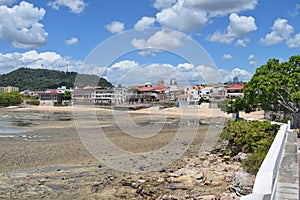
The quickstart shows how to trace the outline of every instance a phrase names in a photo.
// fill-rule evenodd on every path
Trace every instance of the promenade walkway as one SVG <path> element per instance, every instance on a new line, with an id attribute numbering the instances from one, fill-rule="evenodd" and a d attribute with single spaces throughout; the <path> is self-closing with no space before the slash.
<path id="1" fill-rule="evenodd" d="M 297 157 L 299 158 L 299 151 L 300 145 L 300 140 L 298 139 L 297 138 L 297 134 L 291 131 L 288 131 L 288 133 L 284 151 L 277 179 L 276 191 L 274 199 L 279 200 L 298 200 L 299 198 L 299 163 L 298 165 L 299 160 Z M 298 141 L 298 146 L 297 143 L 297 139 Z"/>

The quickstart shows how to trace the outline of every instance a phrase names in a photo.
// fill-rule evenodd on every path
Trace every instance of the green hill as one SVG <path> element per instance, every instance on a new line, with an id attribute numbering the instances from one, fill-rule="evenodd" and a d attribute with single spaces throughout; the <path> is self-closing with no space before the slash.
<path id="1" fill-rule="evenodd" d="M 58 87 L 65 86 L 68 88 L 74 88 L 75 86 L 74 84 L 76 79 L 76 86 L 88 86 L 86 85 L 96 86 L 98 85 L 104 87 L 112 87 L 112 84 L 105 79 L 95 75 L 81 74 L 76 73 L 78 72 L 66 72 L 54 70 L 43 69 L 20 68 L 16 70 L 6 74 L 0 75 L 0 86 L 10 86 L 19 87 L 20 91 L 25 90 L 30 90 L 34 91 L 38 90 L 55 89 Z"/>

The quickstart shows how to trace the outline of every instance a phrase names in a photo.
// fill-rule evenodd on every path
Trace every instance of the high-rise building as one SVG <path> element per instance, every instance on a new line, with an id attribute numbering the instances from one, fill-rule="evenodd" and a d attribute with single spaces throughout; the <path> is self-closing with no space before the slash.
<path id="1" fill-rule="evenodd" d="M 177 83 L 176 78 L 171 78 L 170 82 L 170 86 L 177 86 Z"/>

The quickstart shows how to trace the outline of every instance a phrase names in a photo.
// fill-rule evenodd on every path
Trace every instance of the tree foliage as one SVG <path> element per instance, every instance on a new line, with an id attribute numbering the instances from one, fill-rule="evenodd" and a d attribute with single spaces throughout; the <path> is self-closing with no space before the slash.
<path id="1" fill-rule="evenodd" d="M 71 100 L 72 98 L 72 93 L 69 91 L 65 91 L 63 96 L 63 100 Z"/>
<path id="2" fill-rule="evenodd" d="M 75 80 L 79 77 L 84 78 L 86 85 L 93 79 L 94 87 L 98 85 L 104 87 L 112 87 L 112 84 L 105 79 L 99 77 L 95 75 L 81 74 L 74 72 L 66 72 L 54 70 L 41 69 L 20 68 L 16 70 L 6 74 L 0 75 L 0 86 L 13 86 L 18 87 L 22 90 L 31 90 L 33 91 L 38 90 L 55 89 L 58 87 L 65 86 L 68 88 L 74 88 Z"/>
<path id="3" fill-rule="evenodd" d="M 0 93 L 0 106 L 10 106 L 17 105 L 21 104 L 22 100 L 22 96 L 18 93 L 16 92 L 12 92 L 14 93 Z"/>
<path id="4" fill-rule="evenodd" d="M 231 103 L 227 109 L 227 112 L 231 113 L 235 113 L 237 111 L 244 111 L 247 113 L 254 111 L 258 108 L 264 110 L 265 112 L 278 113 L 282 113 L 289 116 L 293 119 L 294 124 L 299 128 L 299 116 L 300 112 L 299 108 L 300 104 L 300 56 L 291 56 L 289 61 L 280 63 L 278 59 L 271 59 L 264 65 L 258 68 L 250 81 L 246 83 L 243 90 L 244 94 L 244 99 L 238 99 L 234 102 Z"/>
<path id="5" fill-rule="evenodd" d="M 299 118 L 300 94 L 300 56 L 291 56 L 289 61 L 280 63 L 278 59 L 271 59 L 264 65 L 263 65 L 257 69 L 255 74 L 249 82 L 245 84 L 244 94 L 247 101 L 252 107 L 251 111 L 258 107 L 265 111 L 270 111 L 276 113 L 281 112 L 290 115 L 295 121 L 295 118 Z"/>

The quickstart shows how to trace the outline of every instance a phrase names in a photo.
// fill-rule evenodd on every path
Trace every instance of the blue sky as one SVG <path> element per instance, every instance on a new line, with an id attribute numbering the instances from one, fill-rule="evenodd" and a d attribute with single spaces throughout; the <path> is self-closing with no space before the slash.
<path id="1" fill-rule="evenodd" d="M 101 0 L 29 0 L 25 1 L 9 0 L 0 0 L 0 74 L 9 72 L 19 67 L 45 68 L 61 70 L 66 70 L 67 65 L 69 70 L 87 73 L 94 73 L 102 75 L 115 84 L 120 83 L 126 79 L 128 84 L 147 82 L 153 82 L 161 78 L 168 80 L 174 76 L 178 76 L 177 72 L 193 84 L 203 83 L 203 75 L 206 82 L 213 82 L 215 73 L 219 73 L 224 82 L 236 76 L 245 81 L 250 79 L 256 68 L 264 64 L 271 58 L 276 58 L 286 62 L 290 56 L 299 54 L 300 42 L 300 3 L 295 0 L 284 1 L 252 0 L 245 1 L 235 0 L 133 0 L 126 1 L 116 0 L 105 1 Z M 182 57 L 182 49 L 186 53 L 202 55 L 206 53 L 213 64 L 205 62 L 205 58 L 200 57 L 204 62 L 191 62 Z M 119 55 L 108 63 L 103 61 L 106 55 L 117 52 L 126 45 L 130 45 L 135 51 Z M 138 27 L 136 38 L 132 37 L 127 41 L 113 43 L 116 38 L 133 33 L 129 31 Z M 89 60 L 89 56 L 98 45 L 97 57 L 99 62 L 92 66 L 83 62 Z M 195 49 L 188 45 L 189 41 L 197 42 L 203 49 Z M 102 43 L 110 41 L 111 50 L 104 49 Z M 157 51 L 162 48 L 168 52 Z M 143 68 L 146 73 L 142 72 L 139 68 Z M 174 74 L 170 73 L 170 69 L 174 70 Z M 213 68 L 212 72 L 207 68 Z"/>

